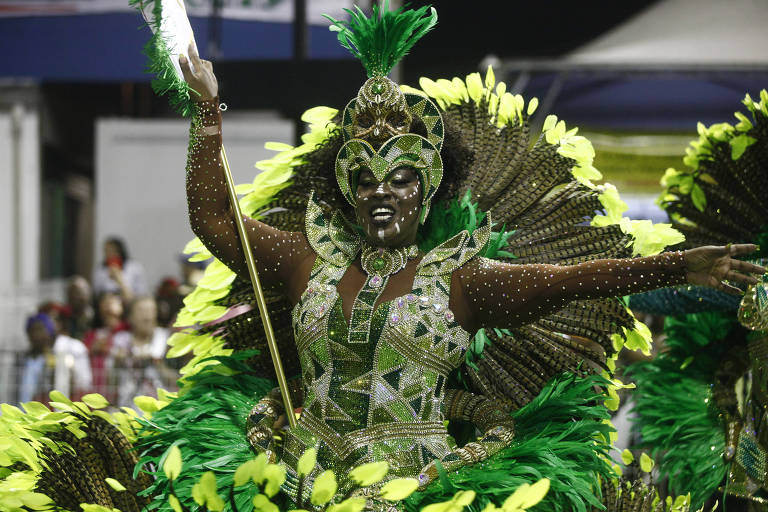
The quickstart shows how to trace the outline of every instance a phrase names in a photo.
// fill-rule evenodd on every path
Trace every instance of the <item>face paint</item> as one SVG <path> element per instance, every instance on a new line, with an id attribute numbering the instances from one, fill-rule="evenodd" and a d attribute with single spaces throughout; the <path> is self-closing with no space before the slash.
<path id="1" fill-rule="evenodd" d="M 419 224 L 419 215 L 421 207 L 421 183 L 415 170 L 410 167 L 403 166 L 392 171 L 382 182 L 378 182 L 371 172 L 366 169 L 360 172 L 357 189 L 357 218 L 371 244 L 384 247 L 398 247 L 414 243 Z"/>

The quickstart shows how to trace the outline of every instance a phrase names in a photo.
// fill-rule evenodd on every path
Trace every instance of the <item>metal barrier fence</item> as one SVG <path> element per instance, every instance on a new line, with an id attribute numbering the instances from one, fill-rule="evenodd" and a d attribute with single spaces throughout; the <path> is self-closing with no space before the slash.
<path id="1" fill-rule="evenodd" d="M 174 360 L 147 361 L 136 363 L 129 367 L 118 365 L 108 361 L 104 367 L 89 367 L 85 372 L 70 360 L 55 360 L 53 355 L 30 358 L 27 351 L 0 350 L 0 402 L 16 405 L 25 400 L 48 401 L 48 393 L 54 389 L 58 389 L 75 400 L 85 394 L 96 392 L 101 394 L 115 407 L 127 406 L 135 407 L 132 400 L 134 396 L 141 395 L 156 396 L 157 387 L 170 391 L 177 391 L 176 381 L 179 376 Z M 84 373 L 91 373 L 90 378 L 85 378 Z M 89 385 L 79 385 L 89 381 Z"/>

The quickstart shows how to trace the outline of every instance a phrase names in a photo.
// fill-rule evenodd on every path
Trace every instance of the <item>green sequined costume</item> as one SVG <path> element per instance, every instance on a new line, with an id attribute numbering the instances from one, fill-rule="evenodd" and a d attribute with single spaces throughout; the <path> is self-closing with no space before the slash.
<path id="1" fill-rule="evenodd" d="M 247 220 L 263 281 L 291 302 L 294 345 L 286 343 L 280 348 L 290 368 L 300 367 L 304 406 L 298 428 L 288 433 L 282 449 L 273 449 L 271 438 L 258 425 L 273 418 L 280 404 L 271 399 L 256 406 L 249 422 L 249 436 L 255 449 L 267 451 L 288 468 L 287 494 L 296 493 L 295 462 L 307 447 L 319 448 L 318 470 L 332 468 L 342 474 L 358 464 L 374 460 L 388 460 L 392 476 L 419 477 L 424 487 L 439 476 L 439 466 L 451 471 L 499 457 L 508 465 L 515 464 L 515 455 L 498 454 L 515 439 L 511 413 L 534 398 L 551 377 L 576 368 L 591 356 L 599 364 L 606 356 L 575 340 L 529 324 L 549 314 L 560 319 L 560 331 L 585 334 L 580 325 L 610 340 L 611 332 L 596 331 L 599 317 L 617 319 L 627 314 L 615 300 L 603 298 L 682 281 L 684 267 L 679 253 L 630 260 L 600 259 L 592 261 L 582 254 L 572 258 L 573 266 L 509 264 L 484 258 L 494 234 L 488 214 L 470 232 L 463 229 L 391 275 L 365 274 L 356 262 L 362 242 L 339 207 L 326 212 L 321 206 L 336 197 L 319 194 L 297 203 L 307 210 L 299 217 L 304 233 L 279 231 L 258 221 Z M 209 192 L 222 188 L 216 174 L 221 122 L 215 101 L 200 103 L 190 156 L 188 189 L 193 227 L 218 258 L 241 272 L 237 244 L 231 243 L 232 222 L 216 214 L 219 197 Z M 328 153 L 322 145 L 304 158 L 310 163 L 293 174 L 294 182 L 263 206 L 286 208 L 264 219 L 282 223 L 297 206 L 289 201 L 306 179 L 320 183 L 321 172 L 333 166 L 311 160 Z M 594 482 L 595 474 L 610 470 L 599 458 L 604 448 L 588 439 L 603 428 L 593 417 L 579 428 L 583 445 L 592 451 L 591 463 L 582 465 L 580 480 Z M 465 361 L 476 334 L 467 330 L 466 325 L 506 328 L 478 358 L 475 370 Z M 469 420 L 479 430 L 479 438 L 455 449 L 443 421 Z M 627 236 L 612 227 L 570 227 L 579 232 L 577 240 L 615 233 L 619 241 Z M 568 211 L 563 198 L 540 198 L 542 209 L 559 206 L 558 216 Z M 523 242 L 510 243 L 517 235 L 526 240 L 526 227 L 508 235 L 506 247 L 524 253 Z M 584 507 L 591 485 L 583 483 L 574 501 Z M 576 297 L 584 304 L 577 309 L 562 310 Z M 243 336 L 231 332 L 226 340 L 237 343 Z M 257 325 L 243 342 L 254 343 Z M 212 135 L 199 135 L 201 128 L 214 128 Z M 571 222 L 576 225 L 582 217 L 576 209 Z M 444 205 L 437 204 L 432 215 L 443 213 Z M 535 372 L 518 366 L 522 363 L 534 366 Z M 289 362 L 292 352 L 297 354 L 298 363 Z M 550 145 L 542 140 L 539 155 Z M 242 325 L 243 319 L 235 318 L 230 325 Z M 385 143 L 380 153 L 392 154 Z M 461 324 L 457 311 L 465 312 Z M 459 377 L 465 384 L 456 388 Z"/>
<path id="2" fill-rule="evenodd" d="M 452 455 L 444 422 L 443 400 L 449 375 L 462 364 L 471 336 L 456 323 L 453 313 L 448 309 L 451 272 L 477 254 L 487 242 L 491 227 L 486 223 L 469 236 L 463 234 L 427 254 L 419 263 L 410 293 L 373 307 L 386 286 L 388 277 L 372 276 L 357 295 L 349 324 L 345 320 L 336 286 L 353 261 L 358 249 L 346 245 L 341 251 L 330 236 L 319 208 L 311 202 L 307 217 L 308 239 L 319 256 L 312 270 L 307 288 L 293 311 L 294 334 L 304 383 L 314 383 L 304 394 L 304 409 L 298 428 L 288 433 L 282 458 L 290 466 L 310 446 L 315 447 L 322 440 L 318 461 L 322 467 L 338 469 L 340 474 L 362 463 L 374 460 L 388 460 L 395 476 L 417 476 L 429 462 Z M 499 425 L 499 436 L 507 432 Z"/>

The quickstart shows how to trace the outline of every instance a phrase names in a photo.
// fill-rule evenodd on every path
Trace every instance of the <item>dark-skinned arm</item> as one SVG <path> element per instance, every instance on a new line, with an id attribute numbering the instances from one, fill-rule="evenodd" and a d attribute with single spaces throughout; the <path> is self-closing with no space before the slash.
<path id="1" fill-rule="evenodd" d="M 628 259 L 601 259 L 570 266 L 537 264 L 516 265 L 476 257 L 454 273 L 451 292 L 451 306 L 459 323 L 470 331 L 482 327 L 512 328 L 526 324 L 561 309 L 570 301 L 620 296 L 686 283 L 711 286 L 729 293 L 740 293 L 739 289 L 725 282 L 751 284 L 758 281 L 746 273 L 763 273 L 765 268 L 734 258 L 755 251 L 755 245 L 744 244 L 724 247 L 703 247 L 683 252 L 670 252 L 648 257 Z"/>
<path id="2" fill-rule="evenodd" d="M 201 60 L 190 48 L 190 59 L 195 67 L 193 72 L 187 59 L 179 59 L 186 79 L 196 91 L 203 91 L 197 95 L 190 131 L 190 142 L 188 154 L 186 186 L 190 223 L 193 231 L 217 259 L 221 261 L 243 278 L 249 278 L 242 247 L 234 221 L 234 213 L 230 203 L 221 157 L 222 139 L 222 118 L 218 100 L 216 80 L 210 62 Z M 298 298 L 314 259 L 314 253 L 303 234 L 278 230 L 244 215 L 244 223 L 259 274 L 265 288 L 281 289 L 294 303 Z"/>

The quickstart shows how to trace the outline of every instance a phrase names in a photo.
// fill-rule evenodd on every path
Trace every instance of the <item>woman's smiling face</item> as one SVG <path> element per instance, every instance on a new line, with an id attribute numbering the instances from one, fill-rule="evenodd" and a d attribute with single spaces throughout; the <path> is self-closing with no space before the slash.
<path id="1" fill-rule="evenodd" d="M 359 173 L 356 191 L 356 212 L 358 223 L 362 226 L 369 244 L 380 247 L 402 247 L 415 243 L 421 210 L 422 186 L 416 171 L 410 166 L 400 166 L 387 175 L 380 183 L 369 169 L 364 169 Z"/>

